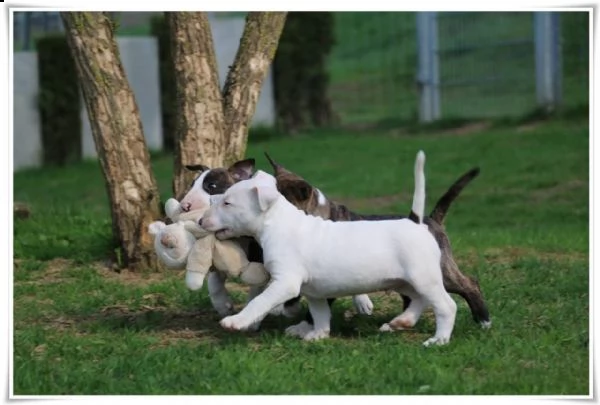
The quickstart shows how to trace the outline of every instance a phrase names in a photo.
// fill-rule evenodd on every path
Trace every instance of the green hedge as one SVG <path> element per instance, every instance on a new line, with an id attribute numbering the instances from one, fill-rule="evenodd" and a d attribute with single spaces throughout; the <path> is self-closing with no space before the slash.
<path id="1" fill-rule="evenodd" d="M 62 165 L 81 160 L 81 142 L 82 134 L 81 109 L 82 105 L 75 65 L 67 44 L 66 38 L 62 35 L 53 35 L 40 38 L 36 41 L 36 46 L 38 58 L 38 71 L 39 83 L 38 106 L 40 114 L 43 155 L 43 165 Z"/>
<path id="2" fill-rule="evenodd" d="M 311 127 L 318 127 L 329 126 L 334 119 L 328 94 L 329 77 L 327 72 L 326 61 L 334 43 L 334 18 L 332 12 L 289 12 L 273 63 L 274 92 L 275 98 L 277 128 L 290 134 Z"/>
<path id="3" fill-rule="evenodd" d="M 176 103 L 174 70 L 172 65 L 171 54 L 171 45 L 168 24 L 163 16 L 156 16 L 151 19 L 151 34 L 157 38 L 159 59 L 159 72 L 163 136 L 163 146 L 165 150 L 174 150 L 175 121 L 175 109 Z"/>

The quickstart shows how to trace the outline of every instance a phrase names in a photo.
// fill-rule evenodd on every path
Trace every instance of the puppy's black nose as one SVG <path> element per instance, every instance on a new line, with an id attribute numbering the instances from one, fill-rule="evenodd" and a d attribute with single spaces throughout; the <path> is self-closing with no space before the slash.
<path id="1" fill-rule="evenodd" d="M 201 226 L 202 226 L 203 217 L 202 219 L 201 217 L 198 221 L 198 225 Z"/>

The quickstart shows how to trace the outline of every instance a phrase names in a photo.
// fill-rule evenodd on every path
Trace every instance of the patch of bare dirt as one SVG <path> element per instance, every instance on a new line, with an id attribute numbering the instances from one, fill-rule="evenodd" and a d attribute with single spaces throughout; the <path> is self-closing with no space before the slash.
<path id="1" fill-rule="evenodd" d="M 31 284 L 35 285 L 42 284 L 48 284 L 68 281 L 73 278 L 63 274 L 64 270 L 68 268 L 72 265 L 72 261 L 61 258 L 56 258 L 51 260 L 44 262 L 44 268 L 39 270 L 33 275 L 32 280 L 22 281 L 15 282 L 18 284 Z M 24 260 L 14 259 L 14 271 L 18 272 Z"/>
<path id="2" fill-rule="evenodd" d="M 13 214 L 15 218 L 20 219 L 26 219 L 30 217 L 31 213 L 31 209 L 29 205 L 25 203 L 21 202 L 14 202 L 14 206 L 13 208 L 14 214 Z"/>
<path id="3" fill-rule="evenodd" d="M 186 328 L 185 329 L 175 330 L 166 330 L 152 334 L 160 339 L 158 344 L 150 346 L 151 349 L 173 345 L 182 342 L 205 342 L 209 341 L 213 342 L 217 341 L 217 336 L 212 331 L 202 330 L 193 330 Z"/>
<path id="4" fill-rule="evenodd" d="M 43 357 L 47 349 L 47 344 L 41 344 L 37 346 L 32 350 L 32 352 L 33 356 L 37 358 Z"/>
<path id="5" fill-rule="evenodd" d="M 89 265 L 93 268 L 102 276 L 108 279 L 127 284 L 143 286 L 162 281 L 173 276 L 173 272 L 171 270 L 159 272 L 134 272 L 127 269 L 116 269 L 110 264 L 106 262 L 96 262 Z M 45 267 L 37 273 L 33 280 L 22 281 L 17 283 L 26 284 L 47 284 L 68 281 L 74 278 L 63 274 L 65 270 L 75 267 L 81 267 L 71 260 L 63 258 L 56 258 L 45 262 Z M 18 271 L 23 260 L 14 259 L 14 271 Z M 184 271 L 179 271 L 175 275 L 183 277 Z"/>
<path id="6" fill-rule="evenodd" d="M 459 127 L 450 129 L 442 132 L 454 135 L 467 135 L 476 132 L 487 130 L 491 126 L 490 122 L 481 121 L 483 122 L 477 122 L 469 123 Z"/>
<path id="7" fill-rule="evenodd" d="M 528 132 L 532 131 L 536 129 L 540 126 L 541 123 L 539 122 L 530 122 L 532 123 L 527 123 L 519 126 L 516 128 L 516 132 Z"/>
<path id="8" fill-rule="evenodd" d="M 68 267 L 72 266 L 72 261 L 67 259 L 61 258 L 56 258 L 46 262 L 47 266 L 45 272 L 47 277 L 50 277 L 58 275 L 62 272 Z"/>
<path id="9" fill-rule="evenodd" d="M 30 304 L 35 303 L 36 305 L 45 306 L 53 306 L 54 304 L 54 300 L 50 299 L 41 299 L 38 297 L 34 295 L 25 295 L 23 296 L 19 296 L 17 299 L 15 296 L 15 300 L 20 302 L 21 303 L 26 304 Z"/>
<path id="10" fill-rule="evenodd" d="M 108 279 L 129 285 L 147 285 L 163 281 L 173 276 L 172 270 L 150 272 L 135 272 L 128 269 L 116 269 L 111 265 L 110 265 L 105 262 L 97 262 L 92 264 L 92 267 L 94 267 L 100 275 Z M 177 274 L 183 276 L 184 271 L 178 271 Z"/>
<path id="11" fill-rule="evenodd" d="M 554 199 L 559 196 L 570 192 L 577 189 L 584 188 L 589 188 L 589 183 L 578 179 L 574 179 L 549 187 L 536 190 L 531 193 L 531 197 L 532 201 L 536 202 L 540 202 L 549 200 Z"/>
<path id="12" fill-rule="evenodd" d="M 490 248 L 482 251 L 470 250 L 459 252 L 461 253 L 455 256 L 458 264 L 465 263 L 473 264 L 478 262 L 480 256 L 483 256 L 484 260 L 490 263 L 499 264 L 510 264 L 524 257 L 528 257 L 535 256 L 541 260 L 556 261 L 562 262 L 576 260 L 584 260 L 588 259 L 588 255 L 578 252 L 555 252 L 541 251 L 536 249 L 523 247 L 508 246 L 501 248 Z"/>

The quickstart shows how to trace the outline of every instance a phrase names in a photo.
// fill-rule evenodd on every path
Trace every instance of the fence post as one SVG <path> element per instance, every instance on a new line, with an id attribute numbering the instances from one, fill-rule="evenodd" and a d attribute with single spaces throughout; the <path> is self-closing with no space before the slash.
<path id="1" fill-rule="evenodd" d="M 548 112 L 555 110 L 562 101 L 562 76 L 560 44 L 560 33 L 559 14 L 555 12 L 534 12 L 534 28 L 536 83 L 536 93 L 538 106 L 544 109 Z"/>
<path id="2" fill-rule="evenodd" d="M 416 14 L 417 36 L 418 62 L 417 83 L 419 91 L 419 120 L 422 122 L 430 122 L 440 118 L 439 70 L 438 49 L 437 16 L 435 12 L 419 12 Z"/>

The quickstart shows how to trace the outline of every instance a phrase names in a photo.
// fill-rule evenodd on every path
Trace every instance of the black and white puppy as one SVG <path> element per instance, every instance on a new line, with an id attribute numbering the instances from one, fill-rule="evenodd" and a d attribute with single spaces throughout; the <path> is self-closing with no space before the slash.
<path id="1" fill-rule="evenodd" d="M 255 160 L 250 158 L 236 162 L 227 168 L 210 168 L 204 165 L 187 165 L 186 169 L 198 172 L 198 175 L 188 190 L 179 200 L 183 211 L 190 211 L 203 208 L 207 208 L 210 204 L 210 196 L 222 194 L 234 184 L 250 178 L 254 172 L 255 166 Z M 233 301 L 225 286 L 226 278 L 225 273 L 210 271 L 207 277 L 207 286 L 211 302 L 215 310 L 222 316 L 232 315 L 234 309 Z M 250 237 L 235 238 L 246 252 L 249 261 L 263 263 L 262 250 L 256 241 Z M 274 309 L 271 313 L 275 315 L 283 314 L 290 317 L 294 316 L 300 311 L 301 307 L 297 299 L 285 305 Z M 252 286 L 249 291 L 248 299 L 250 300 L 262 291 L 262 287 Z M 260 324 L 256 324 L 252 328 L 258 328 Z M 359 307 L 359 311 L 364 307 Z"/>
<path id="2" fill-rule="evenodd" d="M 234 184 L 240 181 L 248 179 L 252 176 L 255 166 L 255 159 L 246 159 L 237 162 L 227 168 L 216 168 L 212 169 L 204 165 L 187 165 L 186 169 L 197 172 L 197 176 L 183 196 L 178 198 L 183 211 L 209 208 L 211 195 L 222 194 Z M 222 316 L 230 315 L 234 309 L 233 302 L 225 287 L 226 277 L 224 273 L 211 271 L 208 275 L 207 281 L 209 296 L 214 309 Z M 249 261 L 262 262 L 262 251 L 253 238 L 239 238 L 238 242 L 246 251 Z M 250 288 L 250 298 L 261 292 L 259 288 Z M 291 305 L 292 312 L 296 306 Z"/>

